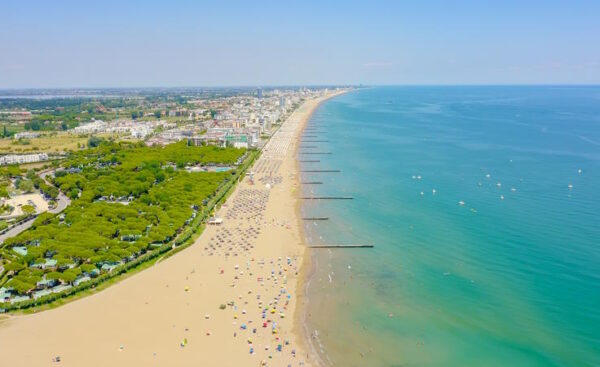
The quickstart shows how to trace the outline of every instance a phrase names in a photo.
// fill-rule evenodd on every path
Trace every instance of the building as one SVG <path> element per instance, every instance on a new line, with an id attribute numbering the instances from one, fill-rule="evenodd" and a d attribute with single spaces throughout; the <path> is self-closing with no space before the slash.
<path id="1" fill-rule="evenodd" d="M 28 252 L 27 248 L 23 246 L 16 246 L 12 248 L 13 251 L 22 256 L 26 256 Z"/>
<path id="2" fill-rule="evenodd" d="M 73 133 L 80 134 L 87 134 L 104 132 L 106 129 L 108 125 L 107 123 L 101 120 L 97 120 L 89 123 L 78 126 L 73 129 L 72 130 Z"/>
<path id="3" fill-rule="evenodd" d="M 262 99 L 263 97 L 263 92 L 262 88 L 258 88 L 257 91 L 257 97 L 258 99 Z"/>
<path id="4" fill-rule="evenodd" d="M 19 164 L 32 163 L 48 160 L 48 155 L 45 153 L 38 153 L 34 154 L 15 155 L 15 154 L 0 156 L 0 166 L 3 165 Z"/>
<path id="5" fill-rule="evenodd" d="M 246 150 L 249 146 L 249 139 L 247 135 L 243 134 L 234 134 L 230 135 L 227 135 L 225 138 L 226 146 L 232 146 L 235 148 L 246 148 Z"/>
<path id="6" fill-rule="evenodd" d="M 11 304 L 21 302 L 27 301 L 31 299 L 29 296 L 17 296 L 10 299 L 10 302 Z"/>
<path id="7" fill-rule="evenodd" d="M 30 266 L 35 268 L 44 269 L 55 268 L 57 265 L 57 260 L 53 259 L 45 259 L 45 262 L 41 263 L 36 263 Z"/>
<path id="8" fill-rule="evenodd" d="M 74 282 L 74 286 L 76 286 L 80 285 L 80 284 L 88 281 L 91 280 L 91 277 L 86 275 L 81 275 L 83 276 L 79 276 Z"/>
<path id="9" fill-rule="evenodd" d="M 15 134 L 14 134 L 13 138 L 17 140 L 22 139 L 27 139 L 36 138 L 40 136 L 40 134 L 39 133 L 31 132 L 20 132 Z"/>
<path id="10" fill-rule="evenodd" d="M 285 96 L 281 96 L 279 100 L 279 106 L 281 110 L 285 112 L 287 106 L 286 105 L 286 98 Z"/>
<path id="11" fill-rule="evenodd" d="M 52 288 L 59 284 L 58 280 L 54 279 L 42 279 L 42 280 L 37 282 L 36 285 L 37 289 L 41 289 Z"/>
<path id="12" fill-rule="evenodd" d="M 138 127 L 132 128 L 130 131 L 132 137 L 134 138 L 138 138 L 142 139 L 149 135 L 153 132 L 153 128 L 146 126 L 140 126 Z"/>

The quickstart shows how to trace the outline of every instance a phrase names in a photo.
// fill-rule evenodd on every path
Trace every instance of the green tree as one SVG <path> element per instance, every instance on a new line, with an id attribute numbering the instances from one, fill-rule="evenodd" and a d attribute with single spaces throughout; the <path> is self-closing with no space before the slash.
<path id="1" fill-rule="evenodd" d="M 31 205 L 23 205 L 21 208 L 24 214 L 30 215 L 35 213 L 35 208 Z"/>
<path id="2" fill-rule="evenodd" d="M 63 282 L 68 283 L 72 283 L 77 278 L 77 274 L 72 270 L 74 269 L 68 269 L 70 270 L 66 270 L 61 274 L 60 278 Z"/>
<path id="3" fill-rule="evenodd" d="M 23 192 L 28 193 L 32 192 L 34 188 L 33 182 L 29 180 L 20 180 L 19 183 L 18 188 L 23 191 Z"/>
<path id="4" fill-rule="evenodd" d="M 69 197 L 73 200 L 77 199 L 79 194 L 79 190 L 75 188 L 73 188 L 69 193 Z"/>
<path id="5" fill-rule="evenodd" d="M 100 144 L 105 140 L 101 138 L 96 136 L 91 136 L 88 140 L 88 146 L 91 147 L 96 147 L 100 145 Z"/>

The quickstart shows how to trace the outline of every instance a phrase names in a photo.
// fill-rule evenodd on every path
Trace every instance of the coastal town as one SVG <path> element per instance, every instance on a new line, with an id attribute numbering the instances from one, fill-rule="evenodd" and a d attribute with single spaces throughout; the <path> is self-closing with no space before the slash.
<path id="1" fill-rule="evenodd" d="M 185 97 L 180 94 L 144 95 L 132 94 L 125 97 L 81 98 L 75 104 L 73 100 L 47 99 L 33 103 L 29 100 L 0 100 L 0 117 L 5 135 L 0 146 L 2 213 L 0 219 L 0 311 L 39 306 L 112 278 L 185 242 L 182 233 L 212 220 L 213 207 L 218 204 L 214 197 L 228 180 L 228 176 L 215 177 L 204 193 L 193 196 L 182 204 L 192 208 L 183 215 L 174 231 L 160 229 L 160 223 L 142 222 L 138 225 L 110 225 L 117 234 L 106 237 L 90 234 L 90 242 L 98 242 L 98 248 L 84 256 L 68 241 L 68 231 L 78 225 L 72 201 L 87 203 L 77 214 L 83 217 L 98 205 L 121 203 L 132 209 L 147 195 L 162 189 L 162 172 L 147 171 L 155 180 L 137 190 L 126 182 L 118 185 L 123 168 L 136 165 L 139 173 L 144 157 L 152 157 L 174 178 L 179 178 L 178 169 L 183 167 L 187 174 L 209 173 L 224 174 L 228 171 L 242 173 L 281 125 L 303 102 L 330 94 L 327 88 L 312 89 L 302 88 L 286 90 L 260 88 L 219 94 L 193 93 Z M 95 185 L 93 180 L 103 170 L 108 181 Z M 48 148 L 44 144 L 53 139 L 65 143 L 58 149 L 54 143 Z M 209 151 L 205 149 L 223 149 L 223 153 Z M 107 243 L 113 250 L 101 250 Z M 200 154 L 205 159 L 199 159 L 193 154 Z M 92 244 L 80 244 L 84 249 Z"/>
<path id="2" fill-rule="evenodd" d="M 3 127 L 3 136 L 12 138 L 11 147 L 7 147 L 7 143 L 0 145 L 0 152 L 8 150 L 18 152 L 41 150 L 36 143 L 49 137 L 75 139 L 92 135 L 108 136 L 114 138 L 143 140 L 147 145 L 165 145 L 176 141 L 189 140 L 197 145 L 204 144 L 250 148 L 257 148 L 271 132 L 271 128 L 281 123 L 289 113 L 302 101 L 328 89 L 323 87 L 317 91 L 304 88 L 291 90 L 267 89 L 258 88 L 224 93 L 205 93 L 189 90 L 189 96 L 173 95 L 166 93 L 160 96 L 140 94 L 130 94 L 123 97 L 87 98 L 84 93 L 76 99 L 66 100 L 67 107 L 61 106 L 61 97 L 28 103 L 24 100 L 18 101 L 7 99 L 0 102 L 0 123 Z M 22 154 L 23 158 L 16 157 L 2 160 L 0 164 L 29 163 L 47 160 L 44 156 L 35 157 L 31 154 Z M 46 153 L 52 154 L 56 152 L 55 146 Z"/>
<path id="3" fill-rule="evenodd" d="M 235 1 L 20 0 L 0 2 L 0 367 L 478 367 L 600 367 L 600 46 L 600 1 L 442 1 Z"/>
<path id="4" fill-rule="evenodd" d="M 129 133 L 118 136 L 107 130 L 119 123 L 96 124 L 79 148 L 49 155 L 47 160 L 28 165 L 9 165 L 1 168 L 10 200 L 28 193 L 38 195 L 51 206 L 34 205 L 29 218 L 19 218 L 28 225 L 7 223 L 11 235 L 0 246 L 3 267 L 0 308 L 8 314 L 0 333 L 3 345 L 13 351 L 24 337 L 36 347 L 36 354 L 4 353 L 2 359 L 8 363 L 79 365 L 91 358 L 120 366 L 134 365 L 141 360 L 167 365 L 197 363 L 205 365 L 279 365 L 305 367 L 315 365 L 295 327 L 296 313 L 303 301 L 301 283 L 305 252 L 296 206 L 299 174 L 296 153 L 305 124 L 320 103 L 349 90 L 323 88 L 315 90 L 301 89 L 270 97 L 268 92 L 219 98 L 206 103 L 212 110 L 210 119 L 177 121 L 161 118 L 176 126 L 161 126 L 144 139 L 132 139 Z M 149 342 L 138 343 L 146 337 L 146 328 L 131 327 L 115 336 L 111 331 L 129 323 L 133 325 L 155 325 L 157 332 Z M 234 353 L 208 352 L 226 344 Z M 33 323 L 38 330 L 34 339 L 25 335 Z M 87 338 L 76 337 L 81 326 L 88 331 Z M 50 338 L 58 326 L 64 338 Z M 263 100 L 271 98 L 270 108 L 261 107 Z M 25 316 L 21 313 L 34 313 L 36 317 Z M 66 197 L 66 206 L 59 203 Z"/>

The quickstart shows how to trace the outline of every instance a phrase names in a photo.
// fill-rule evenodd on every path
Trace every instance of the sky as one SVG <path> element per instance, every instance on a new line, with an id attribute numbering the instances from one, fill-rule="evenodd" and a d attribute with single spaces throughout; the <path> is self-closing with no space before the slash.
<path id="1" fill-rule="evenodd" d="M 563 0 L 478 0 L 314 1 L 310 0 L 246 1 L 121 1 L 3 0 L 0 4 L 0 88 L 60 88 L 210 86 L 330 85 L 483 84 L 600 84 L 600 0 Z"/>

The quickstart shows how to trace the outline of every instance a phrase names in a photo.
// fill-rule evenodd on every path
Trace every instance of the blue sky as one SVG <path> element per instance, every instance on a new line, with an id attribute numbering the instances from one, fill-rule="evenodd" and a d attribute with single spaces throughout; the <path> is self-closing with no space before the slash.
<path id="1" fill-rule="evenodd" d="M 507 0 L 485 1 L 450 0 L 376 1 L 183 1 L 48 1 L 6 0 L 0 6 L 0 88 L 49 87 L 107 87 L 347 84 L 600 84 L 600 1 Z"/>

